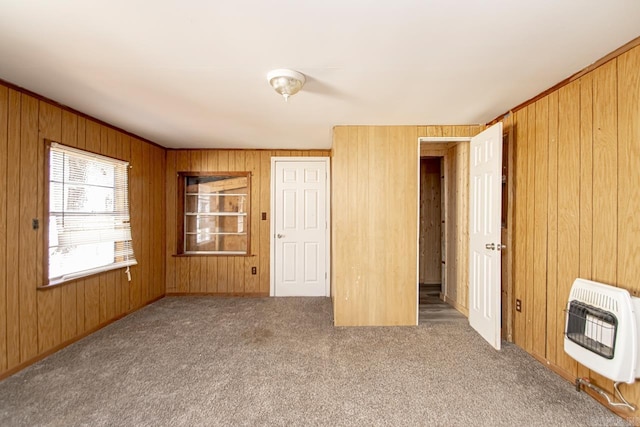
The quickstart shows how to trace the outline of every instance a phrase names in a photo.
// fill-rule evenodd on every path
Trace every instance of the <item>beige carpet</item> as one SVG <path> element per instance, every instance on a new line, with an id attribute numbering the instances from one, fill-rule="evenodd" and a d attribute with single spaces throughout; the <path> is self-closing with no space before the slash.
<path id="1" fill-rule="evenodd" d="M 232 425 L 420 426 L 427 425 L 449 426 L 504 425 L 533 426 L 625 425 L 624 421 L 529 357 L 526 353 L 511 344 L 496 353 L 464 322 L 442 322 L 414 327 L 376 328 L 333 328 L 330 299 L 320 298 L 222 299 L 187 297 L 162 299 L 7 379 L 0 383 L 0 426 L 71 425 L 105 426 L 118 425 L 153 426 Z"/>

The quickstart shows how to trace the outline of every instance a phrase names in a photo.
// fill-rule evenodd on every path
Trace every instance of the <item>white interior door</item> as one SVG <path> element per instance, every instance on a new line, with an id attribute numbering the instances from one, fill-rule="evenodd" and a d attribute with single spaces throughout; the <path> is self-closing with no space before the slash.
<path id="1" fill-rule="evenodd" d="M 328 262 L 329 258 L 328 195 L 328 180 L 329 158 L 304 158 L 272 158 L 272 276 L 271 296 L 329 296 Z"/>
<path id="2" fill-rule="evenodd" d="M 470 325 L 495 348 L 499 350 L 501 342 L 501 233 L 502 131 L 502 123 L 497 123 L 470 140 L 470 220 L 469 317 Z"/>

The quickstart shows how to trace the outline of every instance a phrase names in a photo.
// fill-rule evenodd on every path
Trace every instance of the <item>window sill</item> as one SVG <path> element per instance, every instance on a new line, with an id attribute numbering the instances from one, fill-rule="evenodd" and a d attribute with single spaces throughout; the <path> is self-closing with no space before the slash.
<path id="1" fill-rule="evenodd" d="M 173 254 L 172 257 L 177 257 L 175 258 L 184 257 L 254 257 L 257 255 L 251 254 L 211 254 L 207 253 L 195 254 L 186 254 L 182 253 L 184 254 Z"/>
<path id="2" fill-rule="evenodd" d="M 73 282 L 74 281 L 65 281 L 67 282 L 63 282 L 52 284 L 50 284 L 38 285 L 36 289 L 39 291 L 42 291 L 51 289 L 66 285 Z"/>

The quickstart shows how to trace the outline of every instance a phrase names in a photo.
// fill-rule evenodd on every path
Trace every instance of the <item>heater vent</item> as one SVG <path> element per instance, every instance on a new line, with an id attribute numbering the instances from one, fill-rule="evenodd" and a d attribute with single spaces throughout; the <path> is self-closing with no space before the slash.
<path id="1" fill-rule="evenodd" d="M 617 301 L 607 294 L 590 289 L 583 288 L 577 287 L 579 288 L 573 288 L 571 293 L 570 300 L 578 300 L 598 308 L 614 313 L 619 311 Z"/>
<path id="2" fill-rule="evenodd" d="M 633 383 L 640 370 L 640 362 L 638 356 L 638 330 L 640 322 L 637 318 L 640 307 L 640 299 L 631 297 L 627 290 L 583 279 L 576 279 L 572 287 L 566 307 L 566 317 L 564 347 L 566 353 L 581 364 L 616 382 Z"/>

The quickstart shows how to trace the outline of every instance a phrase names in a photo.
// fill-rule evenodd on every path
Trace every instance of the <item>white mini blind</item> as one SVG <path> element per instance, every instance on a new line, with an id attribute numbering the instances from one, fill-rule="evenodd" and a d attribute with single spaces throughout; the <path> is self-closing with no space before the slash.
<path id="1" fill-rule="evenodd" d="M 130 276 L 128 267 L 137 263 L 133 251 L 130 223 L 128 181 L 129 163 L 51 142 L 49 161 L 49 221 L 48 225 L 49 249 L 48 259 L 49 265 L 49 284 L 51 285 L 105 271 L 125 267 L 130 281 Z"/>

